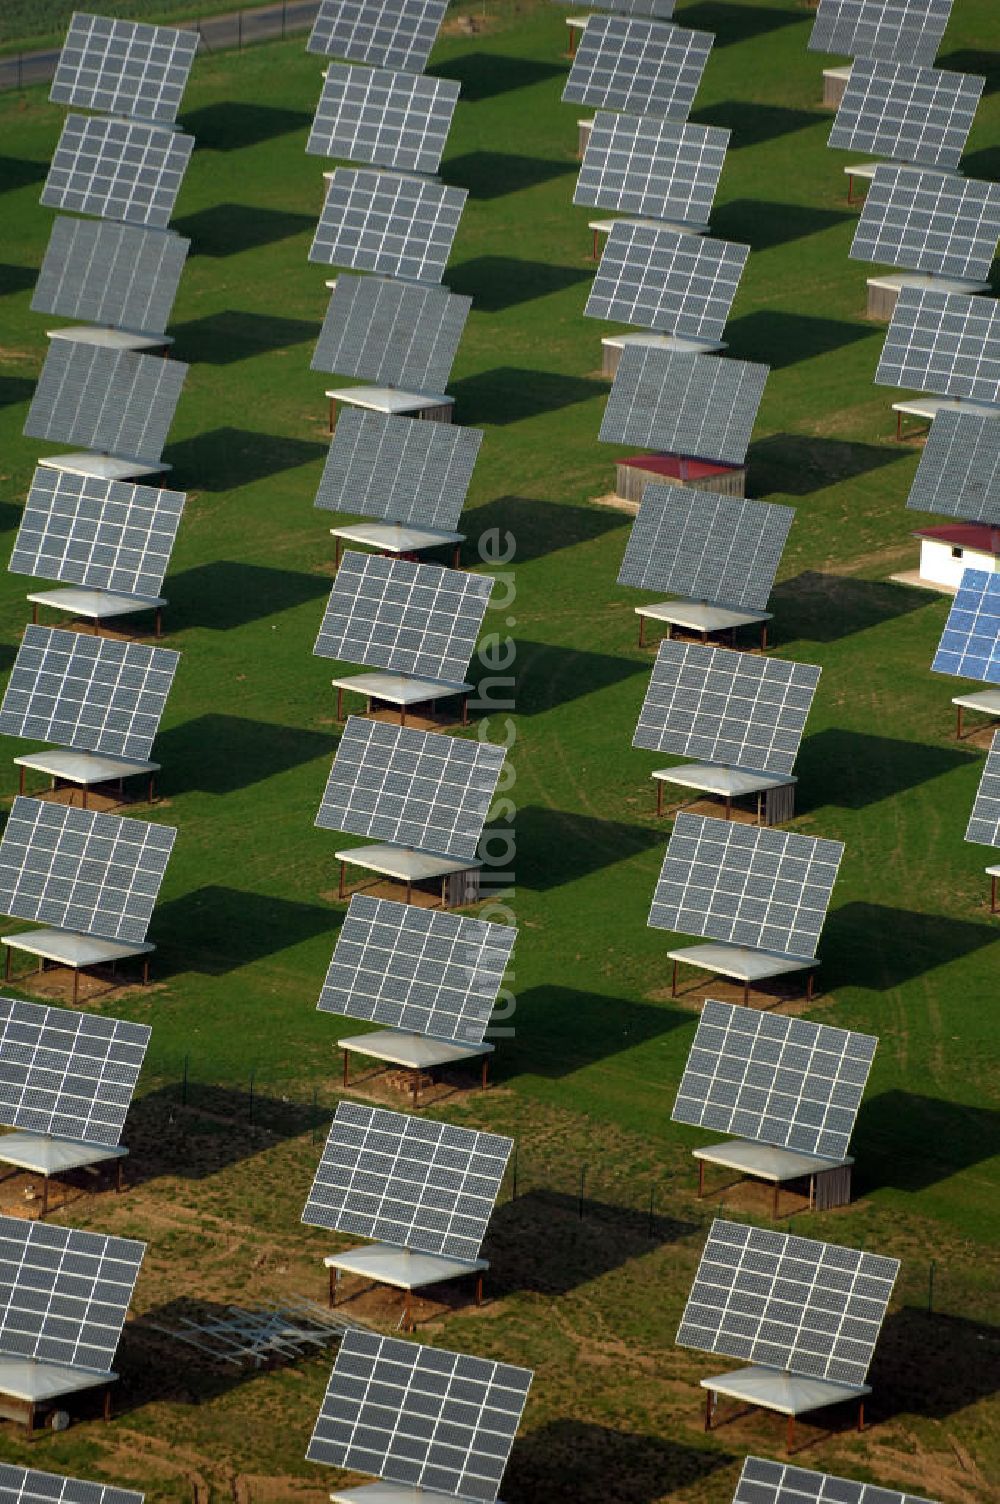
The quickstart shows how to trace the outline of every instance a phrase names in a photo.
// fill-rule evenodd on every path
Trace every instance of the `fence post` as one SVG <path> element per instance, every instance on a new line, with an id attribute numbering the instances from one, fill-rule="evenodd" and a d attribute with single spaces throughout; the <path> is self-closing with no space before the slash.
<path id="1" fill-rule="evenodd" d="M 182 1105 L 186 1106 L 187 1102 L 188 1076 L 188 1065 L 189 1057 L 186 1053 L 183 1060 L 182 1093 Z"/>
<path id="2" fill-rule="evenodd" d="M 934 1283 L 936 1265 L 935 1260 L 931 1259 L 929 1266 L 928 1282 L 927 1305 L 927 1315 L 933 1314 L 933 1305 Z"/>
<path id="3" fill-rule="evenodd" d="M 254 1120 L 254 1087 L 255 1071 L 251 1070 L 249 1081 L 249 1121 L 252 1126 Z"/>
<path id="4" fill-rule="evenodd" d="M 587 1168 L 585 1164 L 581 1166 L 578 1197 L 578 1215 L 580 1220 L 583 1220 L 584 1210 L 584 1198 L 586 1171 Z"/>

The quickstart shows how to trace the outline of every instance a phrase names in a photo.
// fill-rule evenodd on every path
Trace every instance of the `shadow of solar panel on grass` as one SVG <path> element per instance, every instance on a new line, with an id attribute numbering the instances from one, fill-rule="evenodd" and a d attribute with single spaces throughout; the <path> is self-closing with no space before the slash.
<path id="1" fill-rule="evenodd" d="M 876 346 L 884 337 L 884 331 L 865 324 L 777 310 L 760 310 L 732 320 L 727 326 L 728 354 L 736 358 L 763 362 L 776 370 L 825 355 L 861 341 L 872 340 Z"/>
<path id="2" fill-rule="evenodd" d="M 1000 1387 L 1000 1327 L 964 1316 L 926 1310 L 926 1288 L 919 1293 L 920 1305 L 909 1303 L 889 1315 L 883 1324 L 868 1380 L 874 1388 L 873 1409 L 878 1419 L 908 1413 L 941 1418 L 947 1417 L 995 1394 Z M 933 1296 L 940 1304 L 948 1301 L 949 1278 L 946 1259 L 939 1262 Z M 903 1262 L 904 1277 L 915 1278 L 916 1268 Z M 925 1262 L 921 1272 L 926 1280 L 929 1268 Z"/>
<path id="3" fill-rule="evenodd" d="M 939 599 L 928 591 L 887 581 L 874 581 L 813 571 L 806 571 L 776 585 L 771 597 L 771 608 L 775 617 L 776 639 L 785 644 L 792 642 L 834 642 L 934 604 Z"/>
<path id="4" fill-rule="evenodd" d="M 651 1435 L 617 1429 L 574 1419 L 557 1419 L 528 1432 L 516 1441 L 504 1479 L 505 1490 L 518 1497 L 573 1500 L 575 1504 L 646 1504 L 668 1495 L 683 1500 L 685 1493 L 714 1472 L 733 1463 L 736 1458 L 714 1446 L 711 1451 Z M 716 1495 L 722 1501 L 731 1490 L 721 1488 Z"/>
<path id="5" fill-rule="evenodd" d="M 841 808 L 862 809 L 944 776 L 965 765 L 981 765 L 981 756 L 965 750 L 834 728 L 805 737 L 794 769 L 799 779 L 798 802 L 802 810 L 826 804 Z"/>
<path id="6" fill-rule="evenodd" d="M 430 66 L 426 71 L 430 76 L 457 81 L 461 86 L 461 103 L 470 104 L 516 90 L 533 86 L 557 76 L 565 76 L 565 65 L 483 52 L 472 52 Z"/>
<path id="7" fill-rule="evenodd" d="M 273 351 L 298 345 L 317 339 L 321 325 L 310 321 L 285 318 L 237 310 L 224 311 L 170 327 L 176 342 L 175 353 L 178 358 L 191 362 L 227 365 Z"/>
<path id="8" fill-rule="evenodd" d="M 0 155 L 0 193 L 16 190 L 44 180 L 49 172 L 49 163 Z"/>
<path id="9" fill-rule="evenodd" d="M 962 73 L 969 73 L 984 76 L 986 80 L 984 96 L 993 94 L 1000 90 L 1000 52 L 960 48 L 938 57 L 933 66 L 937 68 Z"/>
<path id="10" fill-rule="evenodd" d="M 963 156 L 960 169 L 963 175 L 970 178 L 987 179 L 995 182 L 1000 176 L 1000 146 L 992 146 L 973 151 Z"/>
<path id="11" fill-rule="evenodd" d="M 822 983 L 827 993 L 847 984 L 885 992 L 948 965 L 998 942 L 998 931 L 987 922 L 975 923 L 937 914 L 913 911 L 856 900 L 831 911 L 825 925 L 822 943 Z"/>
<path id="12" fill-rule="evenodd" d="M 763 499 L 773 494 L 789 496 L 805 496 L 855 478 L 908 457 L 896 444 L 877 445 L 787 433 L 778 433 L 754 442 L 750 452 L 753 469 L 753 494 Z"/>
<path id="13" fill-rule="evenodd" d="M 178 490 L 187 487 L 201 491 L 224 491 L 237 488 L 325 457 L 329 445 L 231 427 L 224 427 L 211 430 L 167 446 L 163 458 L 174 467 L 169 483 Z"/>
<path id="14" fill-rule="evenodd" d="M 155 756 L 164 768 L 163 783 L 166 795 L 192 790 L 221 795 L 242 789 L 318 759 L 331 759 L 335 744 L 334 736 L 289 726 L 211 712 L 170 728 L 157 736 Z"/>
<path id="15" fill-rule="evenodd" d="M 305 131 L 311 123 L 313 117 L 305 111 L 238 101 L 228 101 L 201 107 L 183 114 L 183 129 L 196 137 L 199 150 L 232 151 L 255 145 L 298 130 Z"/>
<path id="16" fill-rule="evenodd" d="M 662 847 L 666 840 L 663 832 L 621 822 L 531 805 L 517 810 L 517 864 L 519 885 L 534 891 L 544 891 L 603 870 L 653 847 Z"/>
<path id="17" fill-rule="evenodd" d="M 329 579 L 323 576 L 231 561 L 218 561 L 194 567 L 168 578 L 171 622 L 177 627 L 188 625 L 215 630 L 228 630 L 299 606 L 327 595 L 330 588 Z"/>
<path id="18" fill-rule="evenodd" d="M 857 224 L 857 213 L 853 212 L 750 199 L 734 199 L 714 208 L 711 216 L 712 234 L 721 238 L 749 243 L 754 251 L 760 251 L 824 232 L 848 221 Z"/>
<path id="19" fill-rule="evenodd" d="M 325 934 L 333 942 L 339 918 L 331 908 L 209 884 L 157 906 L 153 927 L 157 946 L 156 971 L 158 977 L 192 971 L 205 975 L 220 976 Z"/>
<path id="20" fill-rule="evenodd" d="M 34 392 L 36 383 L 32 380 L 27 378 L 0 375 L 0 408 L 29 402 Z"/>
<path id="21" fill-rule="evenodd" d="M 620 529 L 623 537 L 633 521 L 628 515 L 606 507 L 563 504 L 517 495 L 504 495 L 464 513 L 463 522 L 472 543 L 467 546 L 469 559 L 474 558 L 475 539 L 494 530 L 498 531 L 500 540 L 496 547 L 502 549 L 504 536 L 508 531 L 516 542 L 516 563 L 522 564 L 565 548 L 588 542 Z"/>
<path id="22" fill-rule="evenodd" d="M 567 646 L 540 643 L 517 637 L 517 710 L 520 715 L 538 714 L 636 676 L 649 674 L 649 661 L 592 652 Z"/>
<path id="23" fill-rule="evenodd" d="M 37 279 L 38 269 L 11 264 L 3 263 L 0 266 L 0 296 L 10 295 L 33 287 Z"/>
<path id="24" fill-rule="evenodd" d="M 695 110 L 690 117 L 695 124 L 720 126 L 732 132 L 731 150 L 756 145 L 820 124 L 829 126 L 829 111 L 822 112 L 749 102 L 729 100 Z"/>
<path id="25" fill-rule="evenodd" d="M 456 421 L 466 425 L 486 423 L 501 427 L 605 395 L 607 385 L 573 376 L 509 366 L 503 366 L 452 382 L 449 389 L 456 402 Z"/>
<path id="26" fill-rule="evenodd" d="M 886 1187 L 917 1193 L 962 1171 L 984 1163 L 1000 1155 L 1000 1112 L 988 1108 L 951 1102 L 897 1089 L 865 1098 L 857 1120 L 852 1151 L 855 1156 L 856 1196 Z"/>
<path id="27" fill-rule="evenodd" d="M 577 171 L 580 163 L 573 161 L 561 161 L 486 150 L 479 150 L 445 161 L 443 175 L 447 184 L 466 188 L 474 199 L 491 200 L 545 183 Z"/>
<path id="28" fill-rule="evenodd" d="M 316 224 L 315 216 L 257 206 L 229 203 L 222 203 L 173 221 L 172 229 L 192 240 L 191 255 L 202 255 L 221 258 L 275 243 L 299 235 L 312 234 Z"/>
<path id="29" fill-rule="evenodd" d="M 675 1027 L 690 1024 L 690 1013 L 666 1004 L 634 1002 L 618 996 L 585 992 L 572 988 L 544 986 L 517 992 L 514 1035 L 510 1038 L 498 1038 L 492 1073 L 498 1082 L 512 1081 L 525 1074 L 556 1080 L 662 1037 Z"/>
<path id="30" fill-rule="evenodd" d="M 23 508 L 13 503 L 0 500 L 0 534 L 17 529 L 20 525 L 23 513 Z"/>
<path id="31" fill-rule="evenodd" d="M 473 297 L 477 312 L 497 312 L 561 292 L 578 284 L 592 280 L 593 270 L 579 267 L 559 266 L 498 255 L 487 255 L 464 262 L 445 273 L 447 286 L 453 292 Z"/>

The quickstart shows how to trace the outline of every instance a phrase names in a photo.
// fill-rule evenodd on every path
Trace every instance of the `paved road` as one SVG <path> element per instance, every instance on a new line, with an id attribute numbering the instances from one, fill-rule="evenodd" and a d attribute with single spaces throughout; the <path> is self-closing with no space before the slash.
<path id="1" fill-rule="evenodd" d="M 258 8 L 206 17 L 196 21 L 177 22 L 180 27 L 199 31 L 202 50 L 213 52 L 231 49 L 256 42 L 278 39 L 288 33 L 303 31 L 310 27 L 318 9 L 319 0 L 280 0 Z M 54 73 L 59 54 L 57 48 L 0 58 L 0 91 L 22 88 L 49 81 Z"/>

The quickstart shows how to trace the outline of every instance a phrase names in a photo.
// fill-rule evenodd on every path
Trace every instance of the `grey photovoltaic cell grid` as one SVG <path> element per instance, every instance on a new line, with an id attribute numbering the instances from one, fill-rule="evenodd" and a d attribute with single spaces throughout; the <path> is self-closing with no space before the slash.
<path id="1" fill-rule="evenodd" d="M 992 683 L 1000 683 L 1000 573 L 966 569 L 952 605 L 932 665 L 932 671 Z"/>
<path id="2" fill-rule="evenodd" d="M 184 362 L 61 340 L 50 343 L 23 430 L 26 436 L 82 444 L 90 449 L 153 462 L 160 458 L 188 370 Z"/>
<path id="3" fill-rule="evenodd" d="M 732 1504 L 932 1504 L 928 1500 L 877 1485 L 862 1483 L 804 1469 L 785 1463 L 780 1463 L 751 1456 L 746 1458 Z"/>
<path id="4" fill-rule="evenodd" d="M 634 747 L 695 757 L 713 763 L 759 771 L 791 774 L 821 670 L 813 665 L 734 653 L 730 650 L 663 639 L 660 646 L 633 740 Z"/>
<path id="5" fill-rule="evenodd" d="M 972 179 L 963 179 L 892 163 L 879 163 L 867 193 L 850 253 L 850 258 L 952 277 L 987 280 L 1000 233 L 1000 185 Z"/>
<path id="6" fill-rule="evenodd" d="M 599 112 L 593 122 L 574 193 L 573 203 L 666 220 L 705 222 L 709 217 L 720 178 L 731 133 L 723 128 L 665 120 L 655 116 L 634 117 Z"/>
<path id="7" fill-rule="evenodd" d="M 576 102 L 598 108 L 652 115 L 675 120 L 686 119 L 693 104 L 714 39 L 712 34 L 639 18 L 596 14 L 588 17 L 561 97 L 564 102 Z"/>
<path id="8" fill-rule="evenodd" d="M 34 474 L 9 565 L 9 572 L 156 599 L 162 586 L 186 499 L 185 493 L 73 475 L 40 466 Z"/>
<path id="9" fill-rule="evenodd" d="M 532 1381 L 532 1371 L 353 1328 L 344 1334 L 307 1454 L 309 1460 L 380 1477 L 385 1480 L 492 1504 L 496 1497 Z"/>
<path id="10" fill-rule="evenodd" d="M 948 22 L 953 0 L 821 0 L 807 46 L 811 50 L 856 58 L 860 57 L 923 65 L 932 65 Z"/>
<path id="11" fill-rule="evenodd" d="M 749 246 L 619 220 L 609 233 L 584 312 L 587 316 L 626 323 L 676 335 L 713 340 L 721 338 L 749 252 Z"/>
<path id="12" fill-rule="evenodd" d="M 139 1241 L 0 1215 L 0 1357 L 15 1356 L 103 1373 L 110 1372 L 146 1245 Z"/>
<path id="13" fill-rule="evenodd" d="M 495 581 L 492 577 L 444 567 L 346 550 L 342 558 L 313 651 L 320 656 L 458 684 L 464 682 Z"/>
<path id="14" fill-rule="evenodd" d="M 874 1036 L 706 999 L 673 1107 L 671 1119 L 795 1151 L 840 1160 L 848 1155 L 851 1137 L 878 1041 Z"/>
<path id="15" fill-rule="evenodd" d="M 167 124 L 175 120 L 200 40 L 196 31 L 131 22 L 98 15 L 75 13 L 71 21 L 55 72 L 49 98 L 53 101 L 107 113 L 128 115 Z"/>
<path id="16" fill-rule="evenodd" d="M 58 216 L 55 221 L 31 303 L 31 309 L 144 334 L 161 334 L 166 329 L 191 241 L 167 231 L 152 230 L 111 222 L 81 220 Z"/>
<path id="17" fill-rule="evenodd" d="M 194 144 L 194 136 L 133 122 L 69 114 L 66 119 L 39 202 L 47 206 L 93 216 L 164 228 L 169 221 Z"/>
<path id="18" fill-rule="evenodd" d="M 430 174 L 437 173 L 461 87 L 455 81 L 385 70 L 330 64 L 306 147 L 307 153 Z"/>
<path id="19" fill-rule="evenodd" d="M 146 1495 L 129 1490 L 26 1468 L 3 1462 L 0 1466 L 0 1504 L 142 1504 Z"/>
<path id="20" fill-rule="evenodd" d="M 983 771 L 965 836 L 965 841 L 995 847 L 1000 846 L 1000 732 L 996 732 Z"/>
<path id="21" fill-rule="evenodd" d="M 994 404 L 1000 403 L 1000 307 L 996 300 L 905 286 L 899 292 L 875 376 L 876 384 L 909 388 Z"/>
<path id="22" fill-rule="evenodd" d="M 650 926 L 803 959 L 814 958 L 844 848 L 842 842 L 683 813 L 677 814 L 647 921 Z"/>
<path id="23" fill-rule="evenodd" d="M 483 436 L 482 430 L 380 414 L 346 406 L 340 412 L 314 504 L 319 508 L 353 513 L 399 523 L 413 523 L 452 532 L 460 518 Z"/>
<path id="24" fill-rule="evenodd" d="M 423 73 L 447 9 L 447 0 L 322 0 L 307 46 L 307 51 L 415 73 Z"/>
<path id="25" fill-rule="evenodd" d="M 176 828 L 16 796 L 0 844 L 0 913 L 95 936 L 137 944 L 143 943 L 176 834 Z"/>
<path id="26" fill-rule="evenodd" d="M 28 1131 L 113 1146 L 118 1145 L 151 1033 L 148 1025 L 0 997 L 0 1122 Z"/>
<path id="27" fill-rule="evenodd" d="M 147 761 L 181 655 L 171 649 L 28 624 L 0 708 L 0 732 L 87 751 Z"/>
<path id="28" fill-rule="evenodd" d="M 471 296 L 450 293 L 443 288 L 407 285 L 376 277 L 357 277 L 338 275 L 311 363 L 312 370 L 335 372 L 416 391 L 444 392 L 471 305 Z"/>
<path id="29" fill-rule="evenodd" d="M 315 825 L 471 861 L 475 860 L 478 844 L 504 761 L 504 749 L 496 745 L 349 717 L 323 795 Z"/>
<path id="30" fill-rule="evenodd" d="M 911 509 L 938 513 L 993 525 L 1000 525 L 1000 421 L 992 417 L 965 412 L 942 410 L 935 415 L 906 504 Z"/>
<path id="31" fill-rule="evenodd" d="M 601 8 L 615 14 L 624 15 L 644 16 L 659 20 L 670 20 L 673 14 L 676 0 L 609 0 Z M 555 3 L 565 6 L 573 5 L 574 0 L 554 0 Z"/>
<path id="32" fill-rule="evenodd" d="M 717 1219 L 713 1222 L 677 1334 L 677 1344 L 724 1355 L 799 1375 L 863 1386 L 899 1268 L 899 1260 L 819 1241 Z"/>
<path id="33" fill-rule="evenodd" d="M 853 62 L 849 80 L 828 139 L 828 146 L 947 169 L 958 168 L 986 79 L 980 76 L 858 58 Z"/>
<path id="34" fill-rule="evenodd" d="M 302 1216 L 303 1223 L 390 1243 L 400 1247 L 467 1260 L 477 1259 L 514 1142 L 510 1138 L 353 1103 L 339 1103 Z"/>
<path id="35" fill-rule="evenodd" d="M 618 579 L 620 584 L 755 610 L 765 610 L 795 511 L 787 506 L 650 483 L 646 487 L 632 528 Z"/>
<path id="36" fill-rule="evenodd" d="M 624 346 L 601 424 L 599 439 L 605 442 L 636 444 L 709 461 L 738 465 L 744 462 L 769 369 L 766 365 L 708 355 L 697 356 L 648 346 Z"/>
<path id="37" fill-rule="evenodd" d="M 318 1003 L 319 1010 L 472 1045 L 482 1043 L 517 935 L 514 927 L 354 894 L 341 929 Z"/>
<path id="38" fill-rule="evenodd" d="M 370 170 L 338 168 L 332 176 L 309 256 L 310 261 L 414 280 L 440 283 L 468 194 L 465 189 Z"/>

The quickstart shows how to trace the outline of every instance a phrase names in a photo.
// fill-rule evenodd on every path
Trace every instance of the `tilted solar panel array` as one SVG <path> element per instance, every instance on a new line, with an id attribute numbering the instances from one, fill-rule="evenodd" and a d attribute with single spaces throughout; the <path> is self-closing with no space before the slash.
<path id="1" fill-rule="evenodd" d="M 952 0 L 820 0 L 808 46 L 810 50 L 847 56 L 923 65 L 932 64 L 944 34 L 952 7 Z"/>
<path id="2" fill-rule="evenodd" d="M 888 157 L 901 162 L 949 170 L 956 169 L 964 150 L 985 81 L 983 77 L 857 57 L 854 64 L 829 137 L 830 147 Z"/>
<path id="3" fill-rule="evenodd" d="M 928 1499 L 877 1484 L 865 1483 L 808 1470 L 787 1462 L 782 1463 L 751 1456 L 746 1458 L 731 1504 L 933 1504 Z"/>
<path id="4" fill-rule="evenodd" d="M 673 121 L 650 115 L 636 116 L 598 112 L 591 127 L 574 194 L 574 203 L 662 220 L 699 223 L 708 221 L 724 163 L 731 132 L 723 128 Z"/>
<path id="5" fill-rule="evenodd" d="M 562 95 L 563 102 L 685 121 L 692 107 L 715 38 L 710 34 L 643 18 L 595 14 L 588 19 Z"/>
<path id="6" fill-rule="evenodd" d="M 0 1463 L 0 1501 L 4 1504 L 143 1504 L 144 1495 L 130 1490 L 27 1468 L 9 1463 Z"/>
<path id="7" fill-rule="evenodd" d="M 965 835 L 966 841 L 995 847 L 1000 846 L 1000 731 L 994 736 L 981 777 L 973 808 Z"/>
<path id="8" fill-rule="evenodd" d="M 584 312 L 588 316 L 631 324 L 665 333 L 707 340 L 720 340 L 749 252 L 749 247 L 661 228 L 620 221 L 614 224 L 606 244 Z"/>
<path id="9" fill-rule="evenodd" d="M 850 253 L 852 258 L 949 277 L 982 280 L 988 278 L 1000 234 L 1000 185 L 889 163 L 879 163 L 868 191 Z"/>

